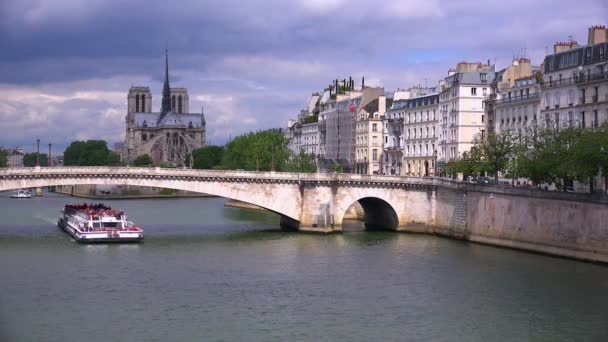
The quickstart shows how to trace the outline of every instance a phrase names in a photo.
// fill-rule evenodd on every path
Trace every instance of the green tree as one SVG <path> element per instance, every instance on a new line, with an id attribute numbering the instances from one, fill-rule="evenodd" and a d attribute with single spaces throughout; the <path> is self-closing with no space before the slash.
<path id="1" fill-rule="evenodd" d="M 193 161 L 193 168 L 198 169 L 212 169 L 216 167 L 221 166 L 222 161 L 224 152 L 224 147 L 220 146 L 214 146 L 212 145 L 201 148 L 192 151 Z"/>
<path id="2" fill-rule="evenodd" d="M 36 166 L 37 154 L 36 152 L 32 153 L 25 153 L 23 157 L 23 165 L 26 167 L 32 167 Z M 48 159 L 47 154 L 41 153 L 40 156 L 40 166 L 47 166 L 48 164 Z"/>
<path id="3" fill-rule="evenodd" d="M 139 156 L 133 161 L 133 165 L 136 166 L 151 166 L 153 162 L 151 157 L 147 154 L 144 154 Z"/>
<path id="4" fill-rule="evenodd" d="M 5 168 L 3 167 L 7 167 L 8 159 L 7 155 L 7 151 L 0 149 L 0 167 Z"/>
<path id="5" fill-rule="evenodd" d="M 109 152 L 107 156 L 107 161 L 106 165 L 111 166 L 117 166 L 122 165 L 120 155 L 114 152 Z"/>
<path id="6" fill-rule="evenodd" d="M 445 170 L 446 173 L 453 176 L 459 173 L 463 174 L 465 180 L 468 176 L 476 174 L 479 170 L 480 160 L 476 159 L 479 154 L 475 150 L 475 145 L 470 151 L 463 152 L 461 157 L 455 160 L 453 160 L 447 163 Z"/>
<path id="7" fill-rule="evenodd" d="M 331 172 L 339 173 L 343 173 L 344 171 L 343 167 L 339 164 L 335 164 L 330 167 L 327 169 Z"/>
<path id="8" fill-rule="evenodd" d="M 471 150 L 472 172 L 476 172 L 480 173 L 487 172 L 494 175 L 495 181 L 498 184 L 498 173 L 506 171 L 509 162 L 513 155 L 514 149 L 513 138 L 509 131 L 496 134 L 489 134 L 486 138 L 478 134 L 473 141 L 473 147 Z"/>
<path id="9" fill-rule="evenodd" d="M 290 156 L 287 139 L 280 130 L 268 130 L 264 131 L 252 132 L 239 136 L 227 144 L 223 156 L 222 165 L 227 169 L 233 169 L 256 170 L 256 155 L 259 159 L 259 169 L 262 171 L 267 171 L 271 169 L 272 159 L 274 154 L 274 163 L 276 171 L 284 171 L 286 168 L 286 163 Z"/>
<path id="10" fill-rule="evenodd" d="M 314 154 L 305 153 L 302 149 L 299 154 L 293 156 L 287 161 L 286 166 L 286 171 L 292 172 L 313 173 L 317 171 L 317 168 Z"/>
<path id="11" fill-rule="evenodd" d="M 109 156 L 110 152 L 105 141 L 101 140 L 89 140 L 87 141 L 74 141 L 68 146 L 64 152 L 64 165 L 69 166 L 103 166 L 115 161 L 114 157 Z"/>

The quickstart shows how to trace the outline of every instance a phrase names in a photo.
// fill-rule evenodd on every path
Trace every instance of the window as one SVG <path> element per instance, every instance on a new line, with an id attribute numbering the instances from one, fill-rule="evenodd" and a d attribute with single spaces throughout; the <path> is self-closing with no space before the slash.
<path id="1" fill-rule="evenodd" d="M 487 88 L 482 88 L 482 95 L 485 96 L 487 95 Z"/>
<path id="2" fill-rule="evenodd" d="M 378 124 L 374 123 L 372 125 L 372 131 L 377 132 L 377 125 Z"/>
<path id="3" fill-rule="evenodd" d="M 472 96 L 476 96 L 477 94 L 477 88 L 473 87 L 472 89 L 471 87 L 471 94 Z"/>
<path id="4" fill-rule="evenodd" d="M 172 96 L 171 99 L 171 110 L 174 111 L 175 111 L 176 101 L 176 100 L 175 96 Z"/>
<path id="5" fill-rule="evenodd" d="M 568 125 L 571 129 L 573 126 L 573 119 L 574 115 L 573 111 L 569 111 L 568 114 Z"/>
<path id="6" fill-rule="evenodd" d="M 138 112 L 139 112 L 140 102 L 140 97 L 138 93 L 136 96 L 136 107 L 135 111 Z"/>
<path id="7" fill-rule="evenodd" d="M 481 82 L 487 82 L 487 74 L 485 73 L 481 73 L 480 76 Z"/>
<path id="8" fill-rule="evenodd" d="M 558 129 L 559 129 L 559 113 L 555 113 L 554 115 L 555 121 L 555 128 Z"/>
<path id="9" fill-rule="evenodd" d="M 373 160 L 376 161 L 378 160 L 377 155 L 377 149 L 373 149 Z"/>
<path id="10" fill-rule="evenodd" d="M 568 95 L 568 103 L 571 107 L 574 104 L 575 100 L 575 91 L 574 89 L 570 89 Z"/>
<path id="11" fill-rule="evenodd" d="M 600 45 L 599 52 L 599 56 L 600 60 L 603 60 L 605 55 L 605 47 L 603 44 L 601 47 Z"/>
<path id="12" fill-rule="evenodd" d="M 141 96 L 141 112 L 146 112 L 145 106 L 146 96 L 147 95 L 143 94 Z"/>

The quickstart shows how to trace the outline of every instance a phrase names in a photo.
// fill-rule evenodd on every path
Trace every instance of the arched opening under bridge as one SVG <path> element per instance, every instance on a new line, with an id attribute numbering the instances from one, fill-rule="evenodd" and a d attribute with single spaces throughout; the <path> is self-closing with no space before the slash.
<path id="1" fill-rule="evenodd" d="M 366 230 L 396 230 L 399 224 L 398 216 L 393 206 L 384 200 L 376 197 L 364 197 L 354 202 L 346 211 L 344 218 L 347 220 L 357 219 L 363 221 Z"/>

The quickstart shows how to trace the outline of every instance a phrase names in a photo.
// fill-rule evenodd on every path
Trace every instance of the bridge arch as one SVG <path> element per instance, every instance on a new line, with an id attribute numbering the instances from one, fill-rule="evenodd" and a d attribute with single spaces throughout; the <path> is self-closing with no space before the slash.
<path id="1" fill-rule="evenodd" d="M 399 223 L 399 219 L 395 208 L 385 200 L 377 197 L 363 197 L 351 203 L 352 205 L 358 202 L 363 209 L 364 213 L 365 228 L 369 230 L 397 230 Z M 343 212 L 345 213 L 348 208 Z"/>
<path id="2" fill-rule="evenodd" d="M 299 222 L 301 213 L 301 195 L 297 180 L 276 178 L 272 179 L 265 173 L 254 173 L 224 172 L 180 170 L 166 170 L 155 168 L 101 168 L 94 170 L 85 168 L 65 169 L 65 172 L 50 173 L 47 168 L 42 168 L 39 174 L 35 171 L 29 170 L 7 175 L 0 174 L 0 191 L 12 190 L 22 188 L 31 188 L 52 186 L 87 185 L 123 185 L 166 188 L 207 194 L 240 201 L 258 206 L 280 215 L 282 221 L 287 218 L 292 222 Z"/>

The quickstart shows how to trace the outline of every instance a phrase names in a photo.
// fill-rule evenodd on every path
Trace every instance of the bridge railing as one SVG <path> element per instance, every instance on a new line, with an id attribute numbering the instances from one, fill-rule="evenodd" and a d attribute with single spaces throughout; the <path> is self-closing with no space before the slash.
<path id="1" fill-rule="evenodd" d="M 66 167 L 45 167 L 11 168 L 0 169 L 0 176 L 19 175 L 29 175 L 33 174 L 51 176 L 56 175 L 60 176 L 71 175 L 110 175 L 133 176 L 161 176 L 223 178 L 233 178 L 257 180 L 261 179 L 304 182 L 345 182 L 378 183 L 390 183 L 424 185 L 432 185 L 454 187 L 462 187 L 464 183 L 442 178 L 374 175 L 347 174 L 341 173 L 296 173 L 284 172 L 220 170 L 176 169 L 153 167 L 120 167 L 98 166 L 68 166 Z"/>

